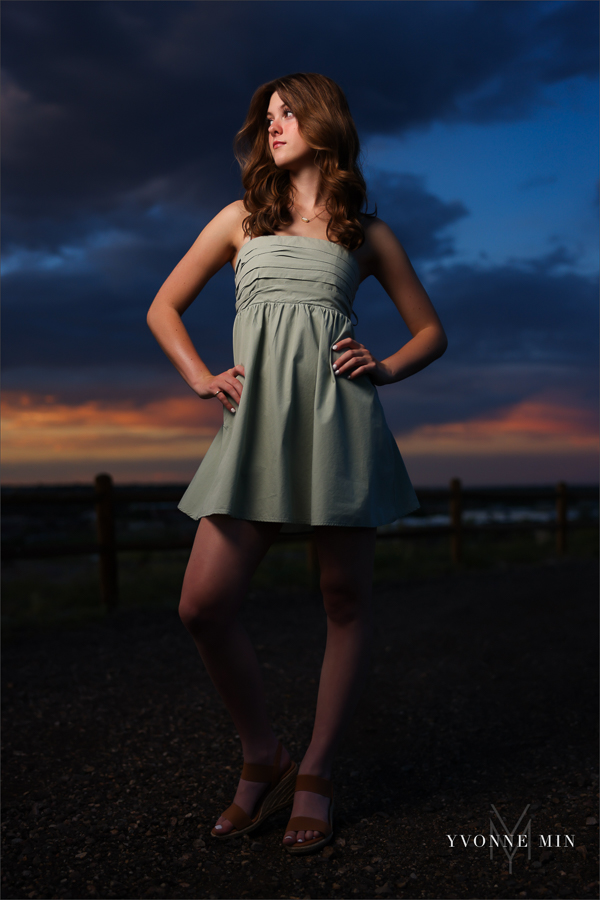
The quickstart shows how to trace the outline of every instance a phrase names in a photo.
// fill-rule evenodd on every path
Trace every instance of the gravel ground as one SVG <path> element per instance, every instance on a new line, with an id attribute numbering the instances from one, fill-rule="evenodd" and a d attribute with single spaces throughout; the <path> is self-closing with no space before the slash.
<path id="1" fill-rule="evenodd" d="M 288 814 L 275 816 L 250 838 L 219 845 L 208 834 L 214 820 L 232 798 L 241 763 L 239 742 L 175 612 L 117 613 L 102 624 L 19 635 L 4 650 L 4 863 L 3 898 L 458 898 L 590 898 L 598 895 L 596 725 L 597 563 L 567 560 L 559 562 L 393 584 L 377 590 L 377 642 L 372 675 L 338 759 L 334 780 L 336 797 L 335 842 L 319 854 L 293 859 L 280 845 Z M 277 732 L 298 759 L 309 737 L 324 639 L 324 618 L 319 597 L 306 591 L 284 589 L 252 593 L 244 615 L 259 650 Z M 516 854 L 511 875 L 505 854 L 472 844 L 476 834 L 489 840 L 491 803 L 511 830 L 528 803 L 532 850 Z M 553 835 L 551 850 L 539 847 L 539 835 Z M 562 846 L 571 834 L 575 846 Z"/>

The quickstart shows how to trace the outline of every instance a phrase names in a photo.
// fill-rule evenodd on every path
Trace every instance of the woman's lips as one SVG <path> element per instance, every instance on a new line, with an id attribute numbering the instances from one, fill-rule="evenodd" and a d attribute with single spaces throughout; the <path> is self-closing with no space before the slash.
<path id="1" fill-rule="evenodd" d="M 275 149 L 277 147 L 285 145 L 285 142 L 284 142 L 277 141 L 273 143 L 273 149 Z"/>

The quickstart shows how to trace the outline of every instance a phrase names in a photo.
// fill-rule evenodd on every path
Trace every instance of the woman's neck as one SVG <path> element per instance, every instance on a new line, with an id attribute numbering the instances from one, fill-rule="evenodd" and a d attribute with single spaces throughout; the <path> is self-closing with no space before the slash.
<path id="1" fill-rule="evenodd" d="M 324 207 L 326 199 L 321 192 L 321 172 L 316 166 L 313 165 L 300 171 L 290 173 L 290 182 L 292 189 L 291 199 L 295 207 L 307 211 L 311 211 L 319 207 Z"/>

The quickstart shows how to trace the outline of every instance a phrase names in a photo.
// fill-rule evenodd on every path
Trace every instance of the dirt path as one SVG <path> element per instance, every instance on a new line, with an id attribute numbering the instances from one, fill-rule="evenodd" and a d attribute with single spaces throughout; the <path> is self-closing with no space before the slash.
<path id="1" fill-rule="evenodd" d="M 3 898 L 388 898 L 595 897 L 598 893 L 596 726 L 597 563 L 566 561 L 559 564 L 457 574 L 448 578 L 392 585 L 377 592 L 377 643 L 372 676 L 336 766 L 336 843 L 316 856 L 294 859 L 280 847 L 287 816 L 280 813 L 250 840 L 215 845 L 208 833 L 215 818 L 230 801 L 241 762 L 238 740 L 175 612 L 119 613 L 104 624 L 21 637 L 4 649 L 4 836 Z M 253 594 L 245 609 L 245 619 L 259 649 L 277 730 L 294 756 L 299 758 L 309 736 L 324 638 L 323 612 L 318 597 L 293 590 Z M 532 850 L 516 854 L 511 875 L 503 852 L 472 846 L 476 834 L 489 840 L 491 803 L 511 829 L 529 803 Z M 541 849 L 538 835 L 573 835 L 574 847 Z M 466 849 L 460 836 L 473 836 Z M 458 836 L 452 850 L 447 834 Z"/>

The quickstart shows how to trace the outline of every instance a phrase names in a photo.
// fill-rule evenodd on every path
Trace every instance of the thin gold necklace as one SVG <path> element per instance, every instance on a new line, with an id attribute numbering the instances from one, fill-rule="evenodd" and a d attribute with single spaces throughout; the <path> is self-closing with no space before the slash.
<path id="1" fill-rule="evenodd" d="M 294 204 L 292 204 L 292 209 L 297 212 L 300 216 L 301 220 L 307 223 L 309 223 L 315 219 L 320 217 L 322 213 L 325 210 L 323 210 L 318 214 L 311 219 L 305 218 L 307 217 L 302 216 L 296 208 Z"/>

